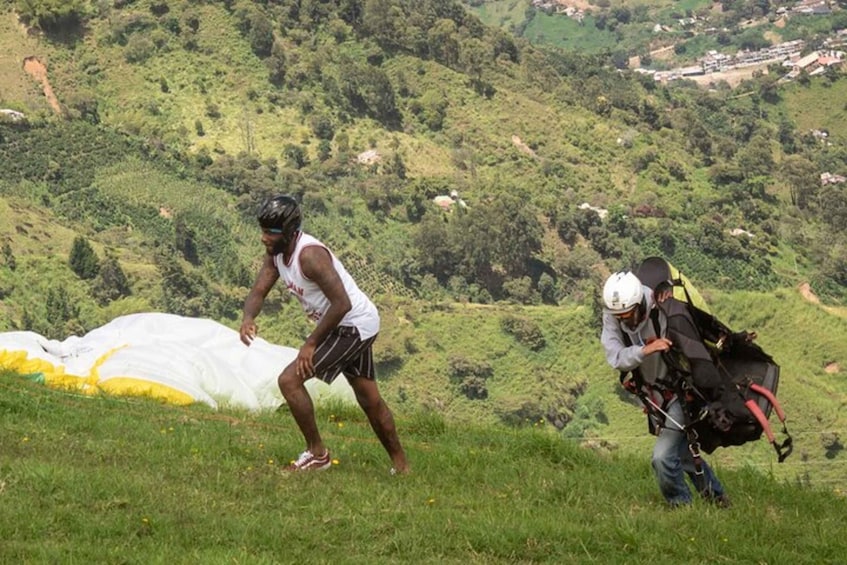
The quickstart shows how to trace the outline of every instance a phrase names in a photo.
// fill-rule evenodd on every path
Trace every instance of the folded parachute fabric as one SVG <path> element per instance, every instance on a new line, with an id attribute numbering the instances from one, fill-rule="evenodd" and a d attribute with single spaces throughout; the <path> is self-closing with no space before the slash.
<path id="1" fill-rule="evenodd" d="M 175 404 L 204 403 L 216 409 L 223 406 L 251 410 L 275 408 L 285 402 L 277 386 L 277 375 L 297 356 L 297 349 L 272 344 L 257 337 L 249 347 L 241 343 L 238 332 L 212 320 L 157 313 L 141 313 L 119 317 L 81 337 L 71 336 L 63 341 L 51 340 L 33 332 L 24 331 L 0 333 L 0 367 L 43 381 L 46 385 L 91 394 L 106 394 L 153 397 Z M 313 398 L 331 396 L 351 401 L 355 398 L 345 378 L 339 378 L 330 386 L 314 379 L 307 381 L 306 386 Z"/>

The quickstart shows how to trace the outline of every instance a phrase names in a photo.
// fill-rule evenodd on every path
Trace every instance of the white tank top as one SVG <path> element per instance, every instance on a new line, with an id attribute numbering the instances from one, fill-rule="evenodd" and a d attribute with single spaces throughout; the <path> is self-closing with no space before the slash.
<path id="1" fill-rule="evenodd" d="M 318 285 L 303 274 L 300 263 L 300 254 L 307 246 L 317 246 L 327 250 L 351 302 L 351 310 L 344 316 L 339 325 L 357 327 L 362 341 L 379 333 L 380 321 L 377 309 L 370 299 L 362 292 L 339 260 L 324 244 L 309 234 L 298 232 L 295 248 L 288 264 L 286 264 L 282 253 L 274 255 L 274 263 L 288 291 L 298 299 L 308 318 L 318 324 L 330 307 L 330 302 Z"/>

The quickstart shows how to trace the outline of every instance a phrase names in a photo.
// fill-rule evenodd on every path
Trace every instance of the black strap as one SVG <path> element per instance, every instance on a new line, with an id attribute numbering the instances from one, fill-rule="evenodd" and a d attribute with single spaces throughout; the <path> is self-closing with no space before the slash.
<path id="1" fill-rule="evenodd" d="M 648 398 L 645 388 L 646 384 L 640 369 L 637 367 L 629 371 L 621 371 L 619 377 L 620 384 L 624 389 L 637 396 L 648 414 L 648 425 L 649 433 L 657 435 L 656 424 L 658 421 L 664 424 L 665 420 L 663 411 L 666 411 L 669 400 L 664 394 L 661 407 L 658 410 L 652 398 Z M 654 325 L 654 328 L 657 338 L 660 334 L 660 326 L 658 318 L 658 311 L 654 308 L 650 314 L 651 319 Z M 626 331 L 621 330 L 625 347 L 631 347 L 633 343 L 629 335 Z M 631 374 L 632 378 L 628 380 L 627 377 Z"/>

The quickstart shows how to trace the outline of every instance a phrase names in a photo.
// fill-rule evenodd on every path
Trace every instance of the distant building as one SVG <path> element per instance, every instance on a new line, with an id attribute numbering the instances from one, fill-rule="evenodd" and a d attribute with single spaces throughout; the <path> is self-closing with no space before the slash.
<path id="1" fill-rule="evenodd" d="M 790 11 L 792 14 L 799 15 L 827 15 L 833 12 L 826 0 L 805 0 L 792 7 Z"/>
<path id="2" fill-rule="evenodd" d="M 357 157 L 357 162 L 360 164 L 369 165 L 377 163 L 381 160 L 381 156 L 375 149 L 371 149 L 361 153 Z"/>
<path id="3" fill-rule="evenodd" d="M 25 120 L 26 116 L 21 112 L 10 109 L 0 109 L 0 116 L 12 122 L 19 122 Z"/>
<path id="4" fill-rule="evenodd" d="M 840 65 L 845 61 L 845 52 L 833 50 L 823 50 L 821 51 L 815 51 L 805 56 L 789 61 L 787 61 L 783 64 L 791 69 L 785 78 L 790 79 L 796 78 L 802 71 L 810 76 L 814 76 L 825 72 L 828 67 Z"/>
<path id="5" fill-rule="evenodd" d="M 834 174 L 827 172 L 823 172 L 820 176 L 822 186 L 833 184 L 839 184 L 847 182 L 847 177 L 840 175 Z"/>
<path id="6" fill-rule="evenodd" d="M 599 216 L 601 220 L 605 219 L 608 215 L 608 210 L 603 208 L 593 206 L 586 202 L 584 202 L 577 207 L 581 210 L 591 210 L 595 212 Z"/>

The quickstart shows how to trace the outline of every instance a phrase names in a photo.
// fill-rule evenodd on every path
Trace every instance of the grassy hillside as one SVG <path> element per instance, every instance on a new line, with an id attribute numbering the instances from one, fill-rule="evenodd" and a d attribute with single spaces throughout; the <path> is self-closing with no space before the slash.
<path id="1" fill-rule="evenodd" d="M 839 138 L 847 137 L 847 93 L 842 89 L 834 88 L 827 82 L 816 82 L 809 85 L 794 85 L 786 91 L 783 96 L 784 104 L 790 113 L 793 120 L 801 131 L 824 130 Z"/>
<path id="2" fill-rule="evenodd" d="M 5 562 L 62 561 L 149 563 L 276 563 L 281 562 L 408 563 L 625 562 L 638 563 L 838 563 L 846 548 L 841 536 L 846 498 L 817 489 L 784 484 L 754 470 L 718 469 L 733 498 L 733 507 L 723 511 L 697 499 L 691 508 L 671 511 L 663 507 L 645 458 L 593 452 L 543 430 L 450 425 L 433 412 L 397 410 L 398 424 L 414 469 L 412 475 L 396 477 L 387 473 L 388 461 L 358 411 L 336 406 L 320 410 L 319 418 L 336 464 L 327 472 L 298 476 L 285 475 L 279 468 L 300 450 L 300 439 L 288 414 L 211 413 L 201 408 L 178 409 L 146 401 L 79 397 L 49 390 L 4 373 L 0 377 L 0 439 L 5 449 L 0 464 L 0 560 Z"/>
<path id="3" fill-rule="evenodd" d="M 650 448 L 641 413 L 619 397 L 616 377 L 604 365 L 597 339 L 596 296 L 604 276 L 654 253 L 667 256 L 712 296 L 715 311 L 733 327 L 758 330 L 762 344 L 783 367 L 782 396 L 797 438 L 797 453 L 787 464 L 769 469 L 774 457 L 763 442 L 715 454 L 728 467 L 750 466 L 785 480 L 841 488 L 845 336 L 843 302 L 847 287 L 847 209 L 842 192 L 820 187 L 819 172 L 847 173 L 847 145 L 837 131 L 827 146 L 810 139 L 793 100 L 803 91 L 781 90 L 760 77 L 741 92 L 720 88 L 708 91 L 684 83 L 666 88 L 613 69 L 605 57 L 534 49 L 525 42 L 484 26 L 455 3 L 388 1 L 391 11 L 372 3 L 324 2 L 300 13 L 300 3 L 140 1 L 90 7 L 82 25 L 23 33 L 7 1 L 2 15 L 0 72 L 18 87 L 3 91 L 3 104 L 27 112 L 26 124 L 0 124 L 0 244 L 0 330 L 29 329 L 57 339 L 88 331 L 123 313 L 155 310 L 209 317 L 234 327 L 261 253 L 253 212 L 265 195 L 286 190 L 302 198 L 306 228 L 330 244 L 383 310 L 384 328 L 376 353 L 387 396 L 404 410 L 428 409 L 452 424 L 555 428 L 564 437 L 592 441 L 614 452 L 643 454 Z M 296 347 L 307 328 L 294 303 L 274 292 L 261 327 L 266 338 Z M 39 86 L 23 69 L 22 56 L 42 61 L 64 117 L 50 115 Z M 88 280 L 74 270 L 69 257 L 78 237 L 89 242 L 103 271 Z M 468 205 L 443 213 L 431 200 L 455 190 Z M 809 91 L 837 100 L 844 77 L 826 86 L 810 80 Z M 795 286 L 810 281 L 826 307 L 802 301 Z M 372 148 L 381 156 L 378 162 L 360 164 L 355 157 Z M 127 287 L 116 284 L 115 265 L 126 275 Z M 603 210 L 604 216 L 580 206 L 585 202 Z"/>

